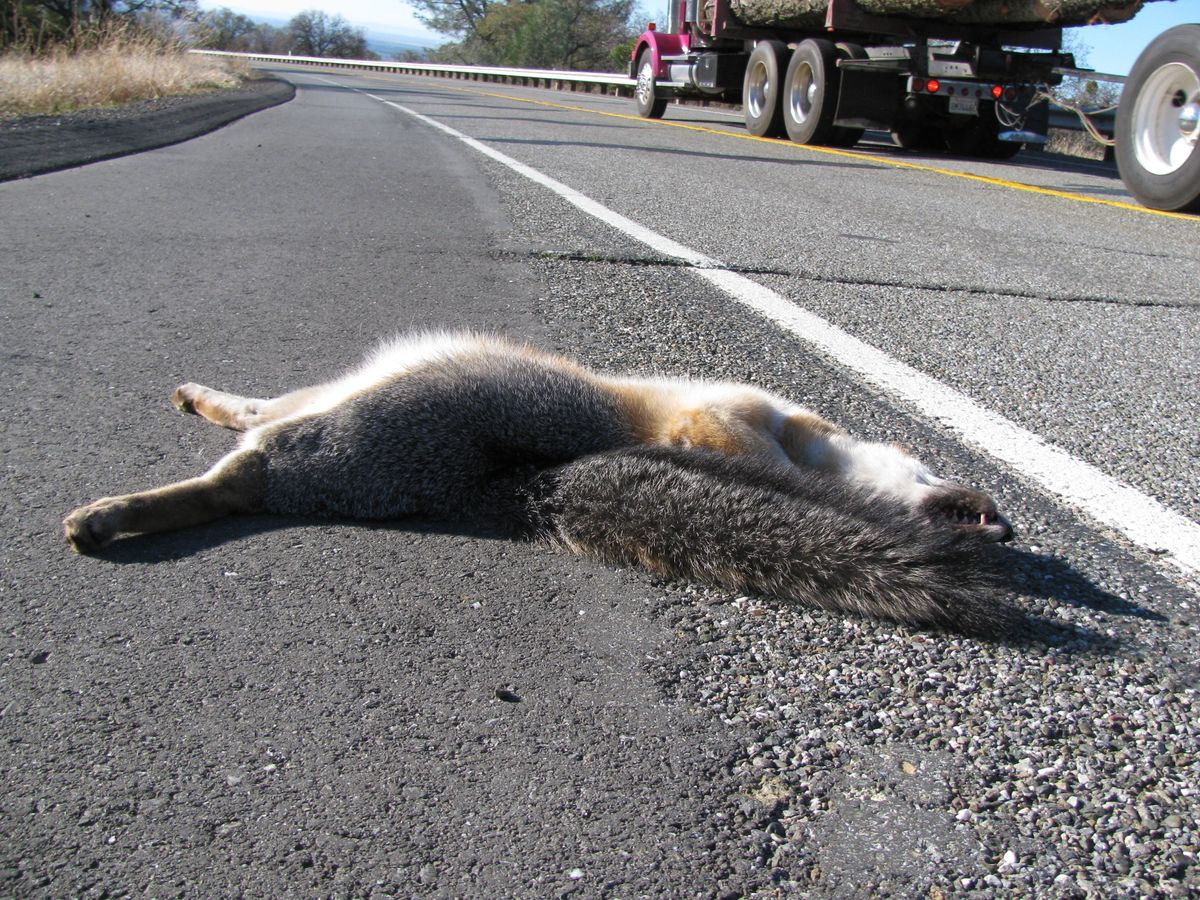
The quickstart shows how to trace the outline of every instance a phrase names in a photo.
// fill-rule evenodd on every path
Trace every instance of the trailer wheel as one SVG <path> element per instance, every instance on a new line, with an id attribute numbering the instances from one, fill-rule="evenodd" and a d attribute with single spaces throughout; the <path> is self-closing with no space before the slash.
<path id="1" fill-rule="evenodd" d="M 838 130 L 832 125 L 836 109 L 838 76 L 836 65 L 837 50 L 831 42 L 820 39 L 806 39 L 798 45 L 791 58 L 784 81 L 783 102 L 784 123 L 789 137 L 798 144 L 828 144 L 834 142 Z"/>
<path id="2" fill-rule="evenodd" d="M 939 151 L 944 150 L 946 146 L 944 136 L 937 128 L 916 121 L 904 119 L 894 123 L 890 133 L 893 143 L 901 149 L 913 151 Z"/>
<path id="3" fill-rule="evenodd" d="M 1121 176 L 1130 193 L 1143 204 L 1152 208 L 1174 211 L 1200 211 L 1200 100 L 1200 24 L 1186 24 L 1170 29 L 1151 42 L 1137 59 L 1122 94 L 1116 120 L 1116 158 Z"/>
<path id="4" fill-rule="evenodd" d="M 656 95 L 656 80 L 653 63 L 652 51 L 648 47 L 639 54 L 637 69 L 637 81 L 635 89 L 635 99 L 638 115 L 645 118 L 656 119 L 660 118 L 664 115 L 667 105 L 667 99 Z"/>
<path id="5" fill-rule="evenodd" d="M 985 135 L 982 139 L 976 152 L 977 156 L 983 159 L 987 159 L 1001 161 L 1010 159 L 1016 156 L 1026 145 L 1021 142 L 1003 141 L 992 135 Z"/>
<path id="6" fill-rule="evenodd" d="M 964 126 L 946 128 L 943 134 L 947 147 L 953 154 L 993 160 L 1009 160 L 1024 148 L 1024 144 L 1020 142 L 1003 141 L 999 139 L 1000 126 L 996 116 L 995 106 L 992 102 L 981 103 L 979 115 L 976 119 Z"/>
<path id="7" fill-rule="evenodd" d="M 764 40 L 757 43 L 751 54 L 747 65 L 743 86 L 743 111 L 747 129 L 752 135 L 762 137 L 776 137 L 784 134 L 781 94 L 784 64 L 787 58 L 787 45 L 775 40 Z"/>

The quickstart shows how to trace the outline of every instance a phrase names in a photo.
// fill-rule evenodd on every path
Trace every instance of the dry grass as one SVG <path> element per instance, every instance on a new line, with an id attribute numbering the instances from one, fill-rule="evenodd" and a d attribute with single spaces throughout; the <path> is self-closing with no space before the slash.
<path id="1" fill-rule="evenodd" d="M 1105 159 L 1107 148 L 1103 145 L 1093 140 L 1087 132 L 1070 130 L 1050 129 L 1048 136 L 1049 140 L 1044 147 L 1046 152 L 1072 156 L 1086 159 L 1101 160 Z"/>
<path id="2" fill-rule="evenodd" d="M 248 75 L 248 68 L 210 57 L 191 55 L 174 43 L 150 36 L 118 31 L 74 53 L 60 48 L 41 55 L 13 52 L 0 57 L 0 118 L 55 114 L 82 109 L 112 106 L 143 100 L 238 86 Z"/>

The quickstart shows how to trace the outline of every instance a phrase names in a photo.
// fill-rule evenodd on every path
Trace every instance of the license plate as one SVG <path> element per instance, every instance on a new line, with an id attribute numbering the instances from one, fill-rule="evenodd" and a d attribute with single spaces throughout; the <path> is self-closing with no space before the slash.
<path id="1" fill-rule="evenodd" d="M 978 115 L 978 98 L 960 97 L 949 97 L 949 114 Z"/>

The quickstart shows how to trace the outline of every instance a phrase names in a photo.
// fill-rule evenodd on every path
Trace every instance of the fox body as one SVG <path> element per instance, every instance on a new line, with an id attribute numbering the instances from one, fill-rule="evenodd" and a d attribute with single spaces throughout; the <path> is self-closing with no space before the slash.
<path id="1" fill-rule="evenodd" d="M 965 546 L 1009 538 L 1010 530 L 987 495 L 936 477 L 926 466 L 894 445 L 863 442 L 807 409 L 750 386 L 682 380 L 612 377 L 593 372 L 568 359 L 489 336 L 434 334 L 389 341 L 343 378 L 267 400 L 244 398 L 188 383 L 177 388 L 172 399 L 177 407 L 243 433 L 237 447 L 206 474 L 159 489 L 101 500 L 72 512 L 63 523 L 67 539 L 78 552 L 95 551 L 119 535 L 182 528 L 238 512 L 388 518 L 418 513 L 453 518 L 500 518 L 576 551 L 734 586 L 790 594 L 818 604 L 924 623 L 947 623 L 947 614 L 913 613 L 905 603 L 851 600 L 857 587 L 839 571 L 870 568 L 863 554 L 895 555 L 898 546 L 910 546 L 919 558 L 942 555 L 947 573 L 962 566 Z M 780 560 L 760 566 L 749 580 L 735 571 L 745 551 L 729 557 L 728 548 L 756 546 L 770 556 L 772 543 L 792 559 L 803 555 L 805 572 L 830 575 L 842 588 L 796 580 L 795 570 L 780 576 Z M 700 543 L 710 559 L 727 558 L 721 570 L 690 565 Z M 789 522 L 806 535 L 801 544 L 777 545 Z M 876 572 L 861 585 L 865 597 L 880 592 L 870 583 L 896 577 Z M 949 575 L 918 592 L 935 594 L 959 576 Z M 861 540 L 869 531 L 883 541 L 868 551 Z M 921 569 L 918 559 L 907 559 L 908 580 Z M 739 518 L 753 525 L 733 537 Z M 762 506 L 774 506 L 767 528 Z"/>

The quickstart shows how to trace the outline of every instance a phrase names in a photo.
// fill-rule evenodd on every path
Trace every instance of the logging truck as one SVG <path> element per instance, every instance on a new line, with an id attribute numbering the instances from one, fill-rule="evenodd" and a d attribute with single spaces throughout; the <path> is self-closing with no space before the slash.
<path id="1" fill-rule="evenodd" d="M 629 64 L 637 110 L 642 117 L 661 118 L 672 98 L 705 98 L 741 104 L 746 127 L 756 137 L 786 137 L 798 143 L 850 148 L 869 130 L 889 132 L 894 143 L 905 149 L 946 149 L 957 154 L 993 159 L 1010 158 L 1025 145 L 1046 142 L 1049 117 L 1048 90 L 1070 75 L 1125 82 L 1116 118 L 1115 155 L 1125 186 L 1142 204 L 1163 210 L 1200 211 L 1200 25 L 1181 25 L 1162 34 L 1144 50 L 1127 79 L 1076 69 L 1073 56 L 1062 48 L 1062 22 L 983 21 L 947 16 L 884 15 L 873 10 L 906 8 L 902 0 L 823 0 L 673 0 L 664 30 L 651 23 L 636 41 Z M 944 5 L 966 6 L 972 0 L 933 0 Z"/>

